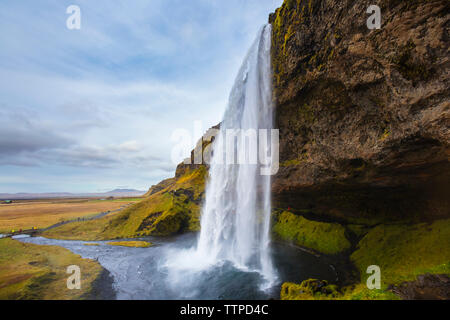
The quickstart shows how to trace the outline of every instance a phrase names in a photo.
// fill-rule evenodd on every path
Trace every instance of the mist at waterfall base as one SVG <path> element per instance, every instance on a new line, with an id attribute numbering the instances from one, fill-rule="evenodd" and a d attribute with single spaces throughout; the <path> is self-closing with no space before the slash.
<path id="1" fill-rule="evenodd" d="M 97 260 L 113 277 L 113 287 L 118 300 L 182 300 L 186 299 L 203 300 L 213 300 L 222 299 L 227 300 L 280 299 L 281 282 L 293 282 L 297 283 L 310 278 L 327 280 L 333 283 L 336 279 L 336 274 L 332 268 L 320 258 L 288 245 L 276 243 L 272 244 L 272 259 L 274 267 L 277 271 L 279 282 L 267 290 L 260 290 L 260 283 L 265 281 L 258 272 L 245 271 L 235 267 L 232 263 L 225 261 L 208 267 L 178 272 L 167 265 L 167 257 L 181 252 L 189 252 L 189 248 L 195 247 L 197 243 L 197 234 L 190 233 L 168 238 L 159 238 L 147 237 L 138 239 L 151 242 L 155 245 L 148 248 L 133 248 L 107 245 L 107 241 L 95 241 L 99 246 L 86 246 L 84 241 L 57 240 L 38 237 L 24 237 L 16 240 L 41 245 L 55 245 L 66 248 L 84 258 Z M 187 263 L 193 264 L 192 259 L 187 254 L 177 260 L 186 259 Z M 99 283 L 100 290 L 109 290 L 104 288 L 104 284 Z"/>
<path id="2" fill-rule="evenodd" d="M 318 258 L 289 245 L 271 244 L 269 235 L 271 207 L 270 196 L 270 176 L 261 174 L 261 165 L 250 164 L 228 165 L 217 159 L 224 154 L 216 151 L 225 148 L 224 136 L 220 133 L 215 141 L 204 202 L 202 206 L 201 230 L 199 235 L 191 233 L 168 238 L 142 238 L 155 244 L 150 248 L 126 248 L 108 245 L 104 242 L 97 242 L 100 246 L 85 246 L 83 241 L 66 241 L 41 238 L 25 238 L 20 241 L 63 246 L 85 258 L 97 259 L 112 275 L 118 299 L 279 299 L 281 283 L 286 281 L 299 282 L 309 278 L 336 280 L 336 275 L 333 269 Z M 221 124 L 221 132 L 230 129 L 271 129 L 273 124 L 273 114 L 270 59 L 271 27 L 267 25 L 261 29 L 240 70 L 230 95 L 229 103 Z M 244 144 L 237 138 L 236 150 Z"/>
<path id="3" fill-rule="evenodd" d="M 277 282 L 277 276 L 272 264 L 269 243 L 269 235 L 271 206 L 270 199 L 270 175 L 261 175 L 261 162 L 232 164 L 226 162 L 230 141 L 226 139 L 226 131 L 272 129 L 273 125 L 273 107 L 272 102 L 270 54 L 271 40 L 271 25 L 266 25 L 260 31 L 256 40 L 250 49 L 240 69 L 231 92 L 227 109 L 221 123 L 220 132 L 213 144 L 213 153 L 206 190 L 205 201 L 202 208 L 201 229 L 197 246 L 182 252 L 173 252 L 168 256 L 167 267 L 174 283 L 182 285 L 191 279 L 195 279 L 195 273 L 228 264 L 241 271 L 258 274 L 261 278 L 260 289 L 269 289 Z M 245 137 L 238 135 L 233 142 L 233 155 L 238 152 L 249 153 L 256 150 L 249 150 Z M 270 150 L 266 150 L 265 155 L 270 154 Z M 250 159 L 250 154 L 243 158 Z M 266 165 L 270 167 L 270 161 Z"/>

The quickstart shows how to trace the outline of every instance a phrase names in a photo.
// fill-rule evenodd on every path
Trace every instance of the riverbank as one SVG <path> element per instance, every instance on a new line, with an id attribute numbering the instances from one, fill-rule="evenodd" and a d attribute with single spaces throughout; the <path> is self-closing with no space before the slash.
<path id="1" fill-rule="evenodd" d="M 281 284 L 286 281 L 295 282 L 306 280 L 310 277 L 315 277 L 332 281 L 336 279 L 335 270 L 326 262 L 320 258 L 291 246 L 284 244 L 274 243 L 272 253 L 273 262 L 279 278 L 270 288 L 262 290 L 261 286 L 265 280 L 257 270 L 249 269 L 244 269 L 227 261 L 220 261 L 211 264 L 205 263 L 195 251 L 197 236 L 194 232 L 170 237 L 143 237 L 138 240 L 155 244 L 146 248 L 115 246 L 108 245 L 108 241 L 96 241 L 97 246 L 86 246 L 89 242 L 69 240 L 58 240 L 39 237 L 28 237 L 19 240 L 23 242 L 46 246 L 59 246 L 65 248 L 78 255 L 98 262 L 110 273 L 114 280 L 114 287 L 117 299 L 147 300 L 174 299 L 211 299 L 216 300 L 230 299 L 234 300 L 245 299 L 279 299 Z"/>
<path id="2" fill-rule="evenodd" d="M 444 277 L 450 273 L 449 269 L 450 253 L 446 244 L 450 242 L 450 219 L 442 219 L 434 222 L 416 223 L 409 221 L 376 225 L 349 223 L 344 220 L 333 220 L 290 208 L 291 210 L 274 210 L 272 228 L 274 240 L 294 245 L 318 257 L 323 262 L 333 267 L 338 276 L 327 283 L 338 286 L 332 291 L 318 292 L 310 288 L 307 294 L 296 294 L 312 283 L 286 283 L 279 297 L 285 299 L 393 299 L 413 297 L 419 298 L 423 295 L 417 290 L 405 294 L 403 287 L 409 283 L 408 288 L 418 288 L 414 281 L 426 274 L 443 275 L 432 281 L 432 285 L 439 290 L 447 285 Z M 54 239 L 79 240 L 87 241 L 121 239 L 118 235 L 107 236 L 106 229 L 119 220 L 117 214 L 90 222 L 76 222 L 59 227 L 44 233 L 43 236 Z M 378 290 L 369 290 L 366 285 L 367 275 L 366 270 L 369 265 L 379 265 L 382 271 L 382 288 Z M 142 211 L 139 205 L 127 209 L 128 220 Z M 424 290 L 429 292 L 428 285 L 426 281 Z M 155 197 L 162 197 L 164 193 L 158 193 Z M 438 299 L 443 296 L 438 294 L 434 298 Z M 154 196 L 143 203 L 152 201 Z M 427 297 L 434 297 L 431 293 Z"/>
<path id="3" fill-rule="evenodd" d="M 0 239 L 0 282 L 0 299 L 5 300 L 64 300 L 93 299 L 113 299 L 115 294 L 112 286 L 113 282 L 108 272 L 96 261 L 88 259 L 84 259 L 62 247 L 24 243 L 18 240 L 8 239 Z M 67 267 L 71 265 L 78 265 L 81 270 L 81 281 L 82 285 L 80 290 L 68 290 L 66 283 L 67 279 L 70 275 L 66 273 Z"/>
<path id="4" fill-rule="evenodd" d="M 275 214 L 273 233 L 275 238 L 286 241 L 322 256 L 323 259 L 340 262 L 337 266 L 338 274 L 344 270 L 346 281 L 321 283 L 321 279 L 310 279 L 302 283 L 284 283 L 280 298 L 289 300 L 332 299 L 346 300 L 373 299 L 448 299 L 448 295 L 442 292 L 448 292 L 450 277 L 450 251 L 448 247 L 450 240 L 450 219 L 443 219 L 430 222 L 412 223 L 406 221 L 393 224 L 382 224 L 375 226 L 344 224 L 330 222 L 309 220 L 298 213 L 284 212 Z M 367 268 L 373 265 L 379 266 L 381 273 L 381 288 L 377 290 L 368 290 L 366 282 L 371 273 L 367 273 Z"/>

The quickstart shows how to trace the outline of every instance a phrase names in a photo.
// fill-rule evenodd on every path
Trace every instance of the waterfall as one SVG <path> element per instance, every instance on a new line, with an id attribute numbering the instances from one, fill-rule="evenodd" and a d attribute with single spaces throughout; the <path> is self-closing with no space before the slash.
<path id="1" fill-rule="evenodd" d="M 257 38 L 250 49 L 240 69 L 231 92 L 228 105 L 221 123 L 220 132 L 216 138 L 213 148 L 214 152 L 210 167 L 210 178 L 207 185 L 205 202 L 203 208 L 201 220 L 201 228 L 197 248 L 197 258 L 201 257 L 213 263 L 220 261 L 231 261 L 236 267 L 252 271 L 258 271 L 271 284 L 277 278 L 273 267 L 269 250 L 270 215 L 271 211 L 270 186 L 271 181 L 270 176 L 260 174 L 261 164 L 223 164 L 223 150 L 228 150 L 225 131 L 240 129 L 273 129 L 272 78 L 270 59 L 271 39 L 271 25 L 265 25 L 260 31 Z M 244 150 L 247 146 L 245 138 L 238 138 L 236 143 L 235 150 Z"/>

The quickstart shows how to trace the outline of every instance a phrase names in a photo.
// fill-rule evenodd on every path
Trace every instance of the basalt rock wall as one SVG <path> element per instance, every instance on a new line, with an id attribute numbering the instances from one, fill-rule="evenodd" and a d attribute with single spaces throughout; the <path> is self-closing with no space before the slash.
<path id="1" fill-rule="evenodd" d="M 347 223 L 375 224 L 401 220 L 432 220 L 449 216 L 450 208 L 448 193 L 450 189 L 449 150 L 449 5 L 449 1 L 403 1 L 393 0 L 367 1 L 333 0 L 287 0 L 268 18 L 273 27 L 272 56 L 274 79 L 274 97 L 276 104 L 276 125 L 280 130 L 280 170 L 273 180 L 274 206 L 325 219 Z M 382 29 L 369 30 L 366 24 L 369 15 L 366 11 L 371 3 L 381 7 Z"/>

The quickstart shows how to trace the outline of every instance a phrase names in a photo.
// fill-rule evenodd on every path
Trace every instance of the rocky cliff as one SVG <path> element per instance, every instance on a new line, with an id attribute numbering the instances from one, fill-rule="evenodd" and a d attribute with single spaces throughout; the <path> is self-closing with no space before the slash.
<path id="1" fill-rule="evenodd" d="M 272 26 L 272 58 L 276 125 L 280 130 L 280 171 L 273 178 L 273 235 L 276 240 L 287 241 L 321 255 L 338 268 L 339 286 L 319 280 L 308 280 L 301 284 L 285 283 L 280 294 L 282 299 L 379 299 L 408 298 L 449 298 L 450 244 L 449 95 L 449 2 L 445 0 L 428 1 L 420 0 L 401 1 L 397 0 L 356 1 L 344 0 L 286 0 L 268 19 Z M 119 214 L 89 223 L 72 224 L 55 229 L 45 236 L 71 239 L 104 239 L 158 235 L 162 236 L 199 229 L 200 206 L 203 199 L 208 166 L 182 163 L 177 168 L 175 176 L 151 187 L 144 200 Z M 380 30 L 368 30 L 366 9 L 372 4 L 380 5 L 383 25 Z M 370 290 L 365 286 L 369 265 L 378 265 L 382 273 L 382 289 Z M 208 135 L 191 154 L 192 163 L 198 150 L 211 152 L 212 140 Z"/>
<path id="2" fill-rule="evenodd" d="M 376 1 L 290 0 L 269 17 L 273 27 L 273 58 L 275 97 L 277 105 L 277 125 L 280 130 L 280 173 L 275 177 L 273 189 L 276 202 L 279 206 L 307 210 L 314 214 L 329 216 L 351 222 L 364 222 L 373 224 L 388 220 L 400 220 L 405 218 L 432 219 L 448 216 L 450 206 L 448 194 L 450 181 L 449 176 L 449 86 L 448 23 L 449 1 L 402 1 L 392 0 Z M 382 14 L 382 29 L 370 30 L 366 27 L 367 9 L 371 3 L 380 5 Z"/>
<path id="3" fill-rule="evenodd" d="M 450 248 L 450 217 L 449 123 L 449 1 L 406 1 L 390 0 L 368 1 L 332 0 L 285 0 L 282 6 L 268 20 L 273 25 L 272 54 L 277 126 L 280 130 L 280 172 L 273 178 L 274 216 L 274 237 L 322 253 L 345 257 L 359 271 L 350 282 L 357 283 L 361 280 L 361 285 L 343 290 L 338 296 L 335 290 L 315 291 L 316 280 L 301 285 L 284 284 L 281 298 L 388 298 L 403 281 L 416 281 L 416 276 L 425 273 L 449 274 Z M 379 265 L 383 273 L 383 291 L 368 291 L 365 287 L 366 269 L 370 265 Z M 365 22 L 370 15 L 365 12 L 371 3 L 381 7 L 382 29 L 369 30 Z M 421 298 L 420 291 L 408 296 Z M 440 285 L 448 289 L 445 279 Z"/>

